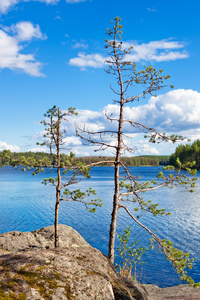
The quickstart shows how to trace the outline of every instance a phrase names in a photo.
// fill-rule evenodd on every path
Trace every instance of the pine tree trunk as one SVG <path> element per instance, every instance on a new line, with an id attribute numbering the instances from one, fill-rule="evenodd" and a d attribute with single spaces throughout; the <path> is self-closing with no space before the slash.
<path id="1" fill-rule="evenodd" d="M 117 223 L 118 207 L 118 194 L 116 190 L 115 193 L 113 197 L 113 209 L 111 219 L 110 229 L 109 236 L 109 258 L 111 263 L 114 263 L 114 251 L 115 241 L 116 227 Z M 117 169 L 115 166 L 115 174 L 118 170 L 119 172 L 119 166 Z M 117 173 L 115 177 L 115 178 L 118 177 Z"/>
<path id="2" fill-rule="evenodd" d="M 61 122 L 60 111 L 58 107 L 58 121 L 56 131 L 57 131 L 56 135 L 57 137 L 56 141 L 57 159 L 57 172 L 58 180 L 56 188 L 56 196 L 55 215 L 55 221 L 54 225 L 55 231 L 55 248 L 59 247 L 59 242 L 58 223 L 58 216 L 60 201 L 61 182 L 60 165 L 60 137 L 61 139 L 60 126 Z"/>
<path id="3" fill-rule="evenodd" d="M 55 213 L 55 220 L 54 224 L 55 232 L 55 246 L 56 248 L 59 247 L 59 242 L 58 227 L 58 214 L 59 210 L 60 198 L 60 194 L 57 188 L 56 194 L 56 198 Z"/>
<path id="4" fill-rule="evenodd" d="M 111 263 L 114 263 L 114 254 L 115 238 L 116 232 L 117 220 L 119 201 L 119 194 L 120 190 L 119 183 L 119 173 L 120 159 L 122 144 L 122 137 L 123 117 L 123 101 L 121 101 L 120 110 L 119 122 L 118 131 L 118 142 L 116 155 L 115 166 L 115 172 L 114 176 L 115 188 L 113 199 L 113 208 L 111 220 L 109 236 L 109 258 Z"/>

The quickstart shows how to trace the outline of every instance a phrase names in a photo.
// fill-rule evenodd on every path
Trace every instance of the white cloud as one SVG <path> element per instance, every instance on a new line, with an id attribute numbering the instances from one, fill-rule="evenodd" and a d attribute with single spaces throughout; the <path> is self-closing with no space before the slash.
<path id="1" fill-rule="evenodd" d="M 196 130 L 200 129 L 200 95 L 197 91 L 180 89 L 178 90 L 173 90 L 165 94 L 160 95 L 156 97 L 151 97 L 146 105 L 139 105 L 135 107 L 130 107 L 128 106 L 124 108 L 124 118 L 138 122 L 143 124 L 149 127 L 154 128 L 158 130 L 163 132 L 174 133 L 187 132 L 189 136 L 193 135 Z M 118 115 L 119 111 L 118 105 L 112 105 L 110 104 L 103 109 L 109 114 L 112 114 L 113 119 Z M 127 122 L 124 126 L 125 131 L 129 133 L 132 132 L 138 132 L 138 130 L 130 127 Z"/>
<path id="2" fill-rule="evenodd" d="M 79 48 L 87 49 L 88 48 L 88 44 L 84 41 L 79 41 L 81 42 L 76 42 L 73 46 L 74 49 Z"/>
<path id="3" fill-rule="evenodd" d="M 99 54 L 97 54 L 85 55 L 84 53 L 80 53 L 79 52 L 78 57 L 70 59 L 69 64 L 70 65 L 76 66 L 84 68 L 85 67 L 102 68 L 104 66 L 105 58 Z"/>
<path id="4" fill-rule="evenodd" d="M 146 111 L 145 112 L 145 117 L 146 118 L 142 117 L 142 121 L 148 120 L 147 121 L 148 124 L 160 128 L 160 130 L 166 130 L 170 132 L 190 130 L 197 130 L 200 126 L 200 117 L 199 119 L 200 111 L 200 95 L 197 91 L 180 89 L 178 90 L 174 90 L 162 95 L 150 99 L 148 104 L 143 107 L 138 108 L 138 113 L 142 116 L 142 110 Z"/>
<path id="5" fill-rule="evenodd" d="M 70 137 L 65 137 L 67 138 L 63 139 L 64 144 L 69 147 L 78 146 L 82 145 L 82 142 L 81 142 L 79 137 L 73 136 L 68 136 Z"/>
<path id="6" fill-rule="evenodd" d="M 151 97 L 146 105 L 139 105 L 135 107 L 124 107 L 124 118 L 138 122 L 162 132 L 166 132 L 168 134 L 179 134 L 191 139 L 193 141 L 200 137 L 200 95 L 197 91 L 180 89 L 178 90 L 174 90 L 162 95 L 155 97 Z M 105 112 L 115 118 L 119 112 L 119 106 L 115 104 L 109 104 L 101 110 L 97 112 L 86 110 L 78 110 L 79 114 L 76 119 L 76 122 L 82 126 L 85 125 L 90 131 L 109 130 L 116 130 L 117 126 L 117 122 L 109 122 L 105 116 Z M 129 147 L 138 149 L 134 153 L 135 155 L 146 154 L 171 154 L 174 150 L 177 144 L 167 143 L 162 143 L 159 145 L 151 144 L 146 140 L 140 139 L 145 135 L 136 128 L 131 127 L 128 123 L 124 123 L 124 131 L 127 137 L 125 137 L 126 142 Z M 107 149 L 106 152 L 98 153 L 96 154 L 105 155 L 113 155 L 112 150 Z M 114 145 L 114 137 L 108 137 L 105 139 Z M 82 146 L 77 148 L 81 155 L 86 149 Z M 95 148 L 92 146 L 86 150 L 90 151 L 90 155 L 94 155 L 96 153 L 92 152 Z M 67 126 L 69 126 L 70 121 Z"/>
<path id="7" fill-rule="evenodd" d="M 124 119 L 131 120 L 141 123 L 149 127 L 154 128 L 160 131 L 171 133 L 178 132 L 178 133 L 187 131 L 190 135 L 194 135 L 196 130 L 200 129 L 200 95 L 197 91 L 180 89 L 178 90 L 173 90 L 165 94 L 150 98 L 147 104 L 134 107 L 126 106 L 124 109 Z M 109 122 L 105 116 L 105 112 L 113 118 L 117 118 L 119 111 L 119 106 L 116 104 L 109 104 L 97 112 L 88 110 L 78 110 L 78 115 L 76 118 L 76 123 L 84 125 L 91 130 L 103 130 L 105 129 L 112 130 L 117 127 L 117 122 Z M 138 129 L 133 129 L 128 123 L 124 123 L 124 131 L 129 134 L 138 133 Z M 72 123 L 73 125 L 74 120 L 73 118 Z"/>
<path id="8" fill-rule="evenodd" d="M 14 145 L 10 145 L 5 142 L 0 141 L 0 151 L 6 150 L 10 150 L 12 152 L 16 152 L 20 151 L 20 148 L 18 146 Z"/>
<path id="9" fill-rule="evenodd" d="M 105 114 L 110 115 L 114 118 L 118 115 L 119 111 L 119 106 L 117 105 L 109 104 L 101 110 L 97 112 L 88 110 L 77 110 L 78 114 L 76 118 L 76 123 L 82 128 L 87 129 L 90 131 L 96 131 L 111 130 L 109 131 L 117 130 L 117 122 L 111 122 L 107 120 Z M 159 154 L 158 150 L 153 146 L 146 141 L 143 140 L 143 144 L 140 140 L 141 138 L 141 134 L 131 132 L 130 128 L 125 125 L 126 136 L 124 140 L 127 146 L 134 149 L 134 154 L 134 155 L 149 154 Z M 90 155 L 96 155 L 112 156 L 114 155 L 113 148 L 108 148 L 104 151 L 96 152 L 93 151 L 98 148 L 93 145 L 85 146 L 83 140 L 80 145 L 75 146 L 72 150 L 76 155 L 81 156 L 86 155 L 86 151 Z M 114 146 L 116 144 L 116 140 L 113 135 L 109 134 L 104 136 L 103 137 L 104 141 Z M 69 120 L 66 124 L 68 133 L 71 134 L 74 132 L 73 126 L 74 122 L 74 119 Z M 132 108 L 126 107 L 124 111 L 126 118 L 131 118 Z M 127 151 L 126 155 L 131 156 L 133 155 L 133 153 L 128 153 Z M 79 138 L 79 144 L 81 141 Z"/>
<path id="10" fill-rule="evenodd" d="M 6 13 L 8 9 L 12 6 L 13 6 L 18 3 L 19 3 L 20 0 L 1 0 L 0 3 L 0 12 L 5 13 Z"/>
<path id="11" fill-rule="evenodd" d="M 46 147 L 42 146 L 40 147 L 30 148 L 25 151 L 29 152 L 42 152 L 49 153 L 49 149 Z"/>
<path id="12" fill-rule="evenodd" d="M 143 140 L 138 140 L 140 141 L 134 142 L 135 148 L 136 146 L 136 150 L 134 154 L 134 155 L 138 156 L 139 155 L 159 155 L 159 151 L 153 146 L 151 145 L 153 144 L 148 143 Z"/>
<path id="13" fill-rule="evenodd" d="M 90 152 L 86 152 L 84 151 L 85 149 L 82 150 L 82 149 L 77 150 L 76 147 L 75 150 L 74 148 L 72 152 L 77 156 L 81 157 L 82 155 L 82 157 L 86 156 L 90 156 L 92 154 Z"/>
<path id="14" fill-rule="evenodd" d="M 126 61 L 136 62 L 145 61 L 150 62 L 171 61 L 179 59 L 184 59 L 190 56 L 185 50 L 177 51 L 177 49 L 182 49 L 187 45 L 182 42 L 166 40 L 162 40 L 158 41 L 152 41 L 148 43 L 139 44 L 135 42 L 123 42 L 123 48 L 126 49 L 133 47 L 132 53 L 125 56 Z M 89 54 L 79 53 L 77 57 L 70 59 L 69 64 L 79 67 L 88 67 L 101 68 L 105 66 L 105 62 L 107 58 L 99 54 Z"/>
<path id="15" fill-rule="evenodd" d="M 24 41 L 30 40 L 34 38 L 41 39 L 47 38 L 42 34 L 38 25 L 34 26 L 31 22 L 21 22 L 14 25 L 10 28 L 6 28 L 6 32 L 11 30 L 16 33 L 13 36 L 0 29 L 0 69 L 7 68 L 13 70 L 17 70 L 22 71 L 32 76 L 40 77 L 38 76 L 45 76 L 39 71 L 42 67 L 42 63 L 36 61 L 34 54 L 25 54 L 21 53 L 24 47 L 22 43 Z"/>
<path id="16" fill-rule="evenodd" d="M 126 106 L 124 109 L 124 118 L 141 123 L 147 126 L 155 129 L 160 132 L 166 132 L 168 135 L 176 133 L 189 138 L 193 141 L 200 137 L 200 95 L 197 91 L 180 89 L 178 90 L 173 90 L 165 94 L 150 98 L 147 104 L 133 107 Z M 75 135 L 74 122 L 83 128 L 89 129 L 91 131 L 104 131 L 102 130 L 116 131 L 118 123 L 115 121 L 111 122 L 106 118 L 105 113 L 113 118 L 117 118 L 119 111 L 119 106 L 116 104 L 109 104 L 98 111 L 84 110 L 77 110 L 78 116 L 68 117 L 68 122 L 63 124 L 67 132 L 66 143 L 66 147 L 72 147 L 71 149 L 76 155 L 81 156 L 95 155 L 112 156 L 114 155 L 113 149 L 106 149 L 105 151 L 95 152 L 93 151 L 98 148 L 91 144 L 90 146 L 85 146 L 83 141 Z M 127 146 L 134 149 L 134 153 L 126 153 L 130 156 L 135 155 L 145 155 L 149 154 L 156 155 L 161 154 L 165 155 L 170 154 L 175 150 L 177 144 L 168 143 L 154 144 L 149 143 L 147 139 L 143 139 L 144 133 L 135 128 L 131 127 L 128 123 L 124 123 L 124 127 L 123 131 L 125 134 L 124 140 Z M 107 135 L 101 137 L 109 143 L 114 146 L 116 142 L 116 135 Z M 34 139 L 39 139 L 44 135 L 44 131 L 38 133 Z"/>
<path id="17" fill-rule="evenodd" d="M 34 141 L 43 141 L 45 133 L 46 133 L 45 130 L 43 130 L 39 132 L 36 132 L 36 134 L 31 136 L 24 136 L 28 139 Z"/>
<path id="18" fill-rule="evenodd" d="M 156 62 L 165 61 L 169 61 L 179 59 L 184 59 L 188 57 L 189 56 L 187 52 L 183 50 L 184 51 L 176 51 L 176 49 L 180 49 L 186 47 L 185 43 L 181 42 L 166 40 L 162 40 L 160 41 L 154 41 L 147 43 L 138 44 L 134 42 L 131 42 L 123 43 L 124 48 L 128 48 L 132 46 L 134 48 L 133 49 L 132 53 L 126 56 L 126 60 L 139 62 L 140 61 L 158 61 Z"/>
<path id="19" fill-rule="evenodd" d="M 129 140 L 127 144 L 129 146 L 133 148 L 135 150 L 132 152 L 126 152 L 126 156 L 130 156 L 149 155 L 159 155 L 160 152 L 151 144 L 146 141 L 142 140 Z M 113 150 L 108 148 L 103 151 L 94 152 L 96 151 L 93 151 L 97 149 L 97 147 L 91 145 L 90 147 L 82 145 L 82 146 L 72 148 L 71 151 L 77 156 L 93 156 L 97 155 L 108 156 L 114 156 L 115 154 Z M 114 144 L 114 141 L 112 141 L 111 144 Z M 124 153 L 121 154 L 124 155 Z"/>
<path id="20" fill-rule="evenodd" d="M 34 38 L 37 39 L 45 39 L 47 38 L 46 35 L 42 34 L 41 30 L 40 29 L 39 25 L 35 25 L 35 26 L 30 22 L 23 21 L 25 22 L 20 22 L 15 25 L 11 26 L 11 29 L 15 35 L 15 38 L 19 40 L 20 41 L 28 41 Z"/>

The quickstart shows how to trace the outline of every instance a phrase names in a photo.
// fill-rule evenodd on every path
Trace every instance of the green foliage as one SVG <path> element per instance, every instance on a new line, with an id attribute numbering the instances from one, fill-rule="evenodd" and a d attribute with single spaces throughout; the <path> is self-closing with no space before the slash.
<path id="1" fill-rule="evenodd" d="M 138 206 L 134 208 L 134 212 L 138 212 L 141 210 L 145 211 L 150 212 L 155 216 L 160 215 L 169 215 L 171 214 L 164 209 L 159 209 L 158 207 L 158 203 L 153 204 L 151 200 L 145 201 L 144 201 L 143 197 L 141 197 L 137 194 L 140 192 L 144 193 L 151 190 L 152 189 L 159 183 L 153 180 L 150 183 L 149 181 L 143 182 L 138 182 L 140 181 L 135 182 L 135 193 L 132 192 L 133 188 L 129 180 L 125 181 L 122 180 L 120 183 L 120 187 L 127 191 L 127 194 L 125 191 L 124 196 L 121 200 L 123 201 L 127 201 L 135 203 Z M 137 218 L 139 218 L 139 215 L 137 215 Z"/>
<path id="2" fill-rule="evenodd" d="M 157 238 L 150 239 L 150 248 L 153 249 L 155 243 L 157 243 L 160 252 L 164 252 L 166 256 L 167 260 L 169 260 L 170 261 L 180 277 L 181 280 L 188 282 L 191 286 L 196 287 L 194 288 L 200 287 L 200 281 L 199 283 L 195 283 L 193 279 L 188 275 L 187 270 L 188 269 L 192 269 L 194 259 L 190 258 L 190 254 L 189 252 L 185 253 L 181 250 L 178 249 L 174 247 L 172 242 L 169 240 L 165 240 L 167 239 L 159 240 L 158 238 Z"/>
<path id="3" fill-rule="evenodd" d="M 70 201 L 76 201 L 84 204 L 86 208 L 89 212 L 96 212 L 96 207 L 102 207 L 103 205 L 103 203 L 101 199 L 97 197 L 96 196 L 96 191 L 91 188 L 90 188 L 84 192 L 80 191 L 80 189 L 75 190 L 71 191 L 67 188 L 64 191 L 62 197 L 61 195 L 61 200 Z M 92 208 L 90 207 L 93 206 Z"/>
<path id="4" fill-rule="evenodd" d="M 62 125 L 62 121 L 67 121 L 66 117 L 68 116 L 77 115 L 74 108 L 70 107 L 67 111 L 63 112 L 55 106 L 48 110 L 44 115 L 45 119 L 41 122 L 45 127 L 45 132 L 43 136 L 44 140 L 37 144 L 41 146 L 47 146 L 50 152 L 50 156 L 41 154 L 38 158 L 37 154 L 32 156 L 23 155 L 10 160 L 10 164 L 14 167 L 23 166 L 22 171 L 30 170 L 34 176 L 42 172 L 46 171 L 56 173 L 56 177 L 45 178 L 42 183 L 45 185 L 51 185 L 55 187 L 56 191 L 55 220 L 54 224 L 55 226 L 55 247 L 58 247 L 58 214 L 60 201 L 77 201 L 83 203 L 90 212 L 95 212 L 97 206 L 102 207 L 102 200 L 94 196 L 96 195 L 95 191 L 90 188 L 84 192 L 77 189 L 73 191 L 69 191 L 68 187 L 77 183 L 81 180 L 82 177 L 90 178 L 90 167 L 75 159 L 74 153 L 70 152 L 68 156 L 60 153 L 61 149 L 65 144 L 66 130 Z M 8 154 L 4 151 L 1 157 L 8 159 Z"/>
<path id="5" fill-rule="evenodd" d="M 133 47 L 126 49 L 123 47 L 122 36 L 123 30 L 122 32 L 123 27 L 120 23 L 121 19 L 117 17 L 111 22 L 113 25 L 111 29 L 107 28 L 106 33 L 109 38 L 104 40 L 106 44 L 105 48 L 107 49 L 111 59 L 107 59 L 108 67 L 107 73 L 117 76 L 117 83 L 120 87 L 124 87 L 124 91 L 126 91 L 130 87 L 136 85 L 140 88 L 142 88 L 142 92 L 140 96 L 128 97 L 124 99 L 125 103 L 129 103 L 136 100 L 139 100 L 140 97 L 149 94 L 156 96 L 156 92 L 165 86 L 165 81 L 171 77 L 168 75 L 163 75 L 163 70 L 158 70 L 150 65 L 151 66 L 144 66 L 142 70 L 140 71 L 137 70 L 137 66 L 135 62 L 131 62 L 127 60 L 128 54 L 131 54 Z M 150 137 L 154 143 L 156 139 L 160 140 L 161 139 L 166 140 L 168 139 L 165 134 L 163 137 L 154 131 L 151 132 L 152 136 Z M 120 92 L 115 90 L 116 94 L 120 95 Z M 142 124 L 138 124 L 138 128 L 141 127 L 146 128 L 143 126 L 139 126 Z M 123 91 L 122 98 L 126 94 Z M 174 136 L 174 140 L 176 139 Z"/>
<path id="6" fill-rule="evenodd" d="M 28 170 L 30 171 L 32 169 L 36 170 L 37 168 L 37 172 L 42 171 L 44 171 L 44 168 L 41 167 L 46 167 L 53 166 L 53 159 L 50 154 L 42 152 L 35 152 L 37 153 L 29 152 L 23 152 L 25 153 L 17 152 L 19 153 L 12 152 L 14 153 L 10 153 L 10 156 L 9 165 L 11 165 L 14 167 L 23 166 Z M 24 170 L 25 169 L 21 170 L 24 171 Z"/>
<path id="7" fill-rule="evenodd" d="M 114 248 L 116 231 L 116 225 L 119 208 L 124 208 L 130 217 L 153 237 L 155 236 L 150 229 L 139 222 L 140 212 L 151 212 L 154 216 L 161 215 L 170 215 L 170 212 L 166 212 L 165 209 L 158 207 L 158 203 L 153 203 L 150 199 L 144 200 L 143 194 L 149 192 L 151 193 L 162 187 L 167 187 L 172 188 L 176 185 L 182 185 L 192 192 L 196 181 L 190 176 L 196 174 L 192 169 L 192 164 L 187 166 L 179 163 L 177 168 L 170 166 L 164 167 L 163 171 L 159 172 L 156 180 L 148 181 L 144 182 L 140 177 L 134 176 L 127 166 L 127 162 L 120 154 L 135 151 L 126 144 L 124 128 L 125 123 L 134 129 L 143 132 L 150 142 L 155 143 L 166 142 L 170 141 L 174 143 L 179 140 L 183 140 L 183 137 L 175 134 L 168 136 L 153 129 L 131 119 L 124 119 L 124 106 L 140 99 L 146 96 L 156 96 L 158 91 L 166 86 L 166 82 L 170 76 L 163 74 L 163 70 L 158 70 L 150 66 L 145 66 L 139 71 L 135 62 L 127 61 L 132 50 L 132 46 L 128 49 L 123 45 L 122 38 L 122 31 L 123 27 L 120 23 L 121 19 L 117 16 L 112 22 L 112 29 L 107 28 L 106 33 L 108 37 L 105 41 L 105 46 L 108 51 L 108 56 L 106 60 L 107 67 L 106 72 L 114 76 L 116 80 L 115 85 L 110 87 L 117 98 L 114 102 L 119 106 L 119 112 L 118 116 L 106 115 L 107 119 L 116 124 L 116 129 L 95 132 L 79 128 L 77 131 L 78 136 L 84 139 L 89 144 L 96 145 L 99 147 L 94 151 L 109 149 L 113 149 L 115 156 L 112 163 L 115 169 L 114 178 L 115 184 L 113 202 L 113 208 L 110 228 L 109 241 L 109 257 L 111 262 L 114 263 Z M 127 238 L 129 233 L 127 231 L 124 236 L 125 240 L 122 240 L 123 245 L 120 249 L 122 258 L 125 251 L 121 250 L 127 248 Z M 134 211 L 132 214 L 122 202 L 133 202 L 133 207 Z M 141 165 L 148 165 L 148 157 L 142 157 L 140 161 Z M 131 89 L 136 86 L 138 94 L 131 96 Z M 115 146 L 108 141 L 110 136 L 115 137 Z M 162 241 L 156 237 L 157 244 L 162 245 Z M 136 165 L 131 157 L 131 166 Z M 186 174 L 180 170 L 185 167 Z M 167 162 L 163 160 L 163 165 L 167 165 Z M 168 249 L 163 244 L 162 249 Z M 173 257 L 170 259 L 173 264 Z M 167 256 L 167 251 L 165 251 L 165 255 Z"/>
<path id="8" fill-rule="evenodd" d="M 175 153 L 174 153 L 170 156 L 169 163 L 174 166 L 177 167 L 181 164 L 180 163 L 182 164 L 182 168 L 184 168 L 187 170 L 188 163 L 189 164 L 191 164 L 189 168 L 200 169 L 200 141 L 199 139 L 195 141 L 190 145 L 190 144 L 183 145 L 181 144 L 177 147 L 176 148 Z"/>
<path id="9" fill-rule="evenodd" d="M 143 137 L 148 138 L 149 138 L 149 142 L 154 143 L 160 143 L 164 141 L 165 142 L 171 141 L 172 143 L 176 143 L 177 141 L 181 141 L 185 139 L 183 136 L 179 135 L 174 135 L 174 134 L 170 136 L 167 136 L 166 133 L 162 133 L 162 134 L 159 133 L 154 130 L 152 130 L 150 135 L 146 135 Z"/>
<path id="10" fill-rule="evenodd" d="M 10 163 L 10 158 L 11 154 L 10 150 L 2 150 L 4 151 L 0 152 L 0 166 L 2 167 L 6 165 L 9 165 Z"/>
<path id="11" fill-rule="evenodd" d="M 121 19 L 117 16 L 113 22 L 112 29 L 107 29 L 107 34 L 110 38 L 106 40 L 106 46 L 109 56 L 106 61 L 108 66 L 107 73 L 115 76 L 117 88 L 110 87 L 118 97 L 114 102 L 119 104 L 120 110 L 118 117 L 112 118 L 112 116 L 106 117 L 112 122 L 118 121 L 118 131 L 114 132 L 117 138 L 115 150 L 116 150 L 115 169 L 115 191 L 113 204 L 112 221 L 112 225 L 110 228 L 111 237 L 109 258 L 110 256 L 113 262 L 113 252 L 114 236 L 113 232 L 116 224 L 117 216 L 117 212 L 119 208 L 124 208 L 134 221 L 144 228 L 154 237 L 155 235 L 145 226 L 138 221 L 140 211 L 151 212 L 154 216 L 161 215 L 167 215 L 171 214 L 162 209 L 158 208 L 158 203 L 152 203 L 151 200 L 145 201 L 142 195 L 148 191 L 152 192 L 162 187 L 167 187 L 171 188 L 175 185 L 183 185 L 192 192 L 195 185 L 195 179 L 191 179 L 191 175 L 195 175 L 195 171 L 191 170 L 194 164 L 192 159 L 186 166 L 179 161 L 176 169 L 170 166 L 163 169 L 157 176 L 157 180 L 144 182 L 132 174 L 131 172 L 121 160 L 120 154 L 124 151 L 133 151 L 130 147 L 126 146 L 124 138 L 123 127 L 124 123 L 128 124 L 144 133 L 151 143 L 157 143 L 170 141 L 174 143 L 179 140 L 183 140 L 183 136 L 177 135 L 166 136 L 166 133 L 161 133 L 140 123 L 130 119 L 126 120 L 123 115 L 124 105 L 130 103 L 148 95 L 156 96 L 157 91 L 166 86 L 165 81 L 169 79 L 169 75 L 163 75 L 163 70 L 158 70 L 150 66 L 144 66 L 142 70 L 138 71 L 137 67 L 135 62 L 131 62 L 127 60 L 133 48 L 126 49 L 123 47 L 122 36 L 122 26 L 120 23 Z M 178 270 L 177 256 L 173 258 L 174 252 L 172 247 L 169 257 L 168 252 L 171 245 L 164 245 L 158 237 L 156 240 L 163 249 L 165 254 L 174 265 L 176 258 L 176 269 Z M 125 205 L 120 203 L 122 201 L 131 201 L 135 204 L 134 209 L 134 213 L 131 213 Z M 138 95 L 130 96 L 129 88 L 137 86 Z M 124 169 L 123 175 L 124 179 L 120 179 L 119 165 Z M 123 242 L 126 248 L 127 242 L 126 238 Z M 185 169 L 186 173 L 182 173 L 181 169 Z M 108 143 L 103 144 L 109 147 Z M 136 213 L 136 217 L 133 215 Z M 184 260 L 183 256 L 181 259 Z"/>
<path id="12" fill-rule="evenodd" d="M 145 263 L 142 260 L 142 256 L 148 249 L 143 247 L 140 245 L 138 245 L 139 241 L 138 240 L 130 245 L 127 244 L 129 244 L 130 232 L 130 226 L 124 230 L 124 231 L 121 237 L 118 233 L 117 237 L 119 240 L 120 244 L 118 248 L 117 249 L 119 253 L 121 259 L 120 264 L 122 264 L 117 266 L 117 267 L 119 271 L 120 275 L 136 281 L 138 277 L 137 272 L 137 264 L 141 265 Z M 133 276 L 132 272 L 134 268 L 134 274 Z"/>
<path id="13" fill-rule="evenodd" d="M 28 161 L 28 165 L 33 165 L 37 162 L 47 166 L 50 165 L 55 165 L 56 162 L 50 153 L 40 152 L 10 152 L 9 150 L 5 150 L 0 153 L 0 166 L 11 165 L 12 161 L 16 160 L 16 165 L 20 165 L 22 163 L 20 159 L 22 156 Z M 169 156 L 164 156 L 146 155 L 144 156 L 125 157 L 125 156 L 121 157 L 121 161 L 128 166 L 152 166 L 167 165 L 169 161 Z M 99 162 L 103 158 L 101 156 L 97 156 L 77 157 L 73 156 L 73 164 L 78 164 L 82 163 L 83 165 L 87 165 L 93 163 Z M 64 154 L 63 152 L 60 156 L 61 164 L 62 167 L 71 163 L 69 160 L 69 155 Z M 114 158 L 112 157 L 103 157 L 108 161 L 109 159 L 112 163 L 102 163 L 102 165 L 113 166 L 113 162 Z M 5 153 L 9 154 L 5 156 Z"/>
<path id="14" fill-rule="evenodd" d="M 197 180 L 196 174 L 197 170 L 193 168 L 195 164 L 195 162 L 189 162 L 185 164 L 182 164 L 178 158 L 177 161 L 177 166 L 179 167 L 175 168 L 175 167 L 170 165 L 166 167 L 163 167 L 163 170 L 167 172 L 167 175 L 163 176 L 163 180 L 165 180 L 166 184 L 171 188 L 176 185 L 184 186 L 186 190 L 189 190 L 189 192 L 194 192 L 193 188 L 195 187 L 195 184 Z M 173 171 L 169 173 L 168 171 Z"/>
<path id="15" fill-rule="evenodd" d="M 138 178 L 134 178 L 130 173 L 127 173 L 126 180 L 120 180 L 121 196 L 121 201 L 127 201 L 135 203 L 136 207 L 134 209 L 135 212 L 145 211 L 151 213 L 155 216 L 159 215 L 166 216 L 172 215 L 171 213 L 166 211 L 164 208 L 159 208 L 157 203 L 153 203 L 149 198 L 146 202 L 141 194 L 157 190 L 158 188 L 165 187 L 172 188 L 177 185 L 184 186 L 184 188 L 190 192 L 194 191 L 195 184 L 197 180 L 197 177 L 192 177 L 196 175 L 196 170 L 190 168 L 195 164 L 191 163 L 184 166 L 179 162 L 179 168 L 175 168 L 174 166 L 163 166 L 163 171 L 160 171 L 157 176 L 157 180 L 143 181 Z M 182 171 L 183 166 L 187 171 Z M 137 218 L 141 217 L 137 213 Z"/>

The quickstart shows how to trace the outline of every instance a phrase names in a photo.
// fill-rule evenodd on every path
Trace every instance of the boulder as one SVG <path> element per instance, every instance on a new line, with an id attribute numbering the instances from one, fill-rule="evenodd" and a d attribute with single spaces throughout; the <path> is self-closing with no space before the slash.
<path id="1" fill-rule="evenodd" d="M 21 232 L 17 231 L 7 232 L 0 235 L 0 249 L 11 251 L 21 251 L 33 249 L 45 249 L 49 248 L 54 249 L 54 226 L 49 226 L 44 228 L 43 228 L 30 232 Z M 90 246 L 78 232 L 72 228 L 68 226 L 64 225 L 59 225 L 59 242 L 61 246 L 66 248 L 73 247 L 88 247 Z"/>
<path id="2" fill-rule="evenodd" d="M 45 299 L 56 300 L 74 299 L 75 300 L 112 300 L 116 299 L 125 300 L 137 299 L 150 300 L 145 287 L 134 282 L 121 277 L 115 270 L 107 258 L 103 253 L 89 245 L 75 230 L 68 226 L 64 225 L 59 225 L 59 248 L 54 249 L 54 227 L 51 226 L 30 232 L 20 232 L 18 231 L 5 233 L 0 235 L 0 272 L 1 276 L 0 289 L 0 299 L 12 299 L 31 300 L 36 299 L 41 300 Z"/>
<path id="3" fill-rule="evenodd" d="M 149 294 L 151 300 L 200 300 L 200 288 L 196 289 L 192 287 L 191 288 L 188 284 L 184 284 L 182 285 L 174 286 L 166 288 L 159 288 L 158 286 L 152 285 L 142 285 L 145 287 Z"/>

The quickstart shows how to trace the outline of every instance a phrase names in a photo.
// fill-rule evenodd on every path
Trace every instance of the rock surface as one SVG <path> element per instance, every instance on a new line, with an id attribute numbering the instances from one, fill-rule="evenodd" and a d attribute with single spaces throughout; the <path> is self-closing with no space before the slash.
<path id="1" fill-rule="evenodd" d="M 77 300 L 124 300 L 138 299 L 150 300 L 145 288 L 140 285 L 119 276 L 110 264 L 108 258 L 98 250 L 92 247 L 72 228 L 65 225 L 59 225 L 59 233 L 60 247 L 54 250 L 54 226 L 44 228 L 31 232 L 9 232 L 0 235 L 0 275 L 1 279 L 0 286 L 0 299 L 43 300 L 43 299 L 58 300 L 72 299 Z"/>
<path id="2" fill-rule="evenodd" d="M 150 299 L 153 300 L 200 300 L 200 289 L 195 289 L 186 285 L 181 285 L 172 287 L 164 288 L 160 288 L 154 285 L 143 285 L 147 290 L 150 296 Z"/>
<path id="3" fill-rule="evenodd" d="M 181 285 L 168 288 L 160 288 L 154 285 L 141 285 L 120 276 L 113 268 L 110 264 L 108 258 L 98 250 L 92 247 L 73 229 L 65 225 L 59 225 L 59 235 L 60 247 L 54 250 L 54 227 L 51 226 L 30 232 L 9 232 L 0 235 L 0 300 L 10 300 L 14 299 L 25 300 L 41 300 L 45 299 L 56 300 L 129 300 L 133 299 L 142 300 L 200 300 L 200 289 L 196 289 L 192 288 L 187 285 Z"/>

